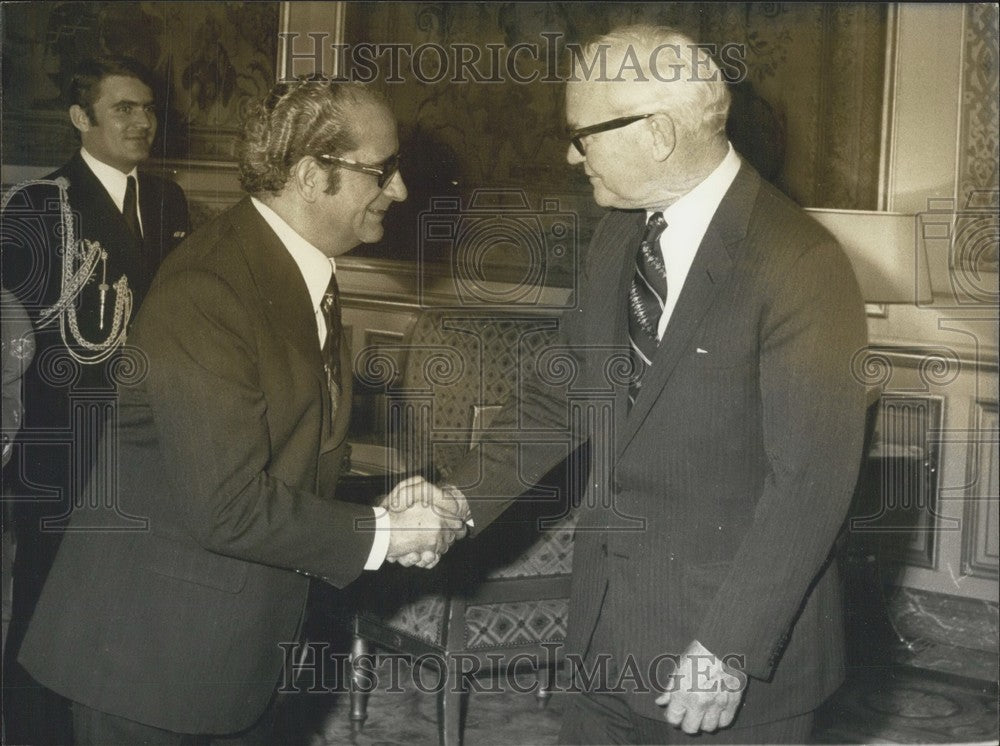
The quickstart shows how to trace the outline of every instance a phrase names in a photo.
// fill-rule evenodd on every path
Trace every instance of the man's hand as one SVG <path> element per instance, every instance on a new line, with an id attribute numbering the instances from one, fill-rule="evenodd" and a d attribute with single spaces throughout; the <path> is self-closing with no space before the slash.
<path id="1" fill-rule="evenodd" d="M 700 731 L 712 732 L 719 728 L 725 728 L 732 722 L 743 695 L 745 678 L 730 673 L 723 662 L 695 640 L 683 655 L 672 677 L 672 681 L 668 690 L 655 701 L 660 706 L 667 705 L 665 717 L 672 725 L 679 726 L 688 734 L 694 734 Z"/>
<path id="2" fill-rule="evenodd" d="M 382 507 L 388 509 L 391 529 L 389 550 L 387 560 L 406 566 L 414 565 L 425 568 L 433 567 L 456 539 L 464 537 L 467 532 L 466 520 L 470 515 L 467 503 L 461 493 L 453 489 L 442 489 L 428 482 L 421 477 L 412 477 L 399 483 L 382 501 Z"/>

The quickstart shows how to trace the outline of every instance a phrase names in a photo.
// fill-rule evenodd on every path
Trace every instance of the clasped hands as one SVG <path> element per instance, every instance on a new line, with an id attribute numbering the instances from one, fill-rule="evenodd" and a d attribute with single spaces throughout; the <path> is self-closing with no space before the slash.
<path id="1" fill-rule="evenodd" d="M 417 476 L 402 480 L 380 503 L 388 512 L 390 523 L 389 549 L 386 559 L 404 566 L 433 567 L 456 539 L 464 538 L 468 530 L 467 521 L 471 514 L 464 496 L 456 490 L 439 487 L 428 482 L 422 477 Z"/>

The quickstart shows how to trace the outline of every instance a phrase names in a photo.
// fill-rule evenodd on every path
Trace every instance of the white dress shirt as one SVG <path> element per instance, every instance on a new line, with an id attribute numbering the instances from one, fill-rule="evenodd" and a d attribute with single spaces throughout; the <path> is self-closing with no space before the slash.
<path id="1" fill-rule="evenodd" d="M 659 322 L 657 338 L 661 340 L 700 244 L 721 201 L 739 171 L 741 161 L 730 143 L 727 154 L 714 171 L 693 189 L 667 208 L 661 210 L 667 223 L 659 241 L 667 276 L 668 291 L 664 309 Z M 468 525 L 474 526 L 473 519 L 467 519 Z M 647 218 L 658 210 L 649 210 Z"/>
<path id="2" fill-rule="evenodd" d="M 667 296 L 664 309 L 659 321 L 657 338 L 661 340 L 672 314 L 698 249 L 721 201 L 737 175 L 741 164 L 740 158 L 730 144 L 727 154 L 717 167 L 697 186 L 668 207 L 662 210 L 667 226 L 661 235 L 659 241 L 667 276 Z M 650 210 L 646 212 L 648 217 L 657 210 Z"/>
<path id="3" fill-rule="evenodd" d="M 142 229 L 141 209 L 139 209 L 139 184 L 137 168 L 135 166 L 128 174 L 124 173 L 113 167 L 98 160 L 85 149 L 81 147 L 81 156 L 85 163 L 106 190 L 120 212 L 124 212 L 124 201 L 128 176 L 135 178 L 136 186 L 137 211 L 140 230 Z"/>
<path id="4" fill-rule="evenodd" d="M 300 235 L 269 207 L 255 198 L 251 198 L 252 204 L 276 234 L 298 267 L 308 290 L 318 329 L 318 343 L 321 348 L 326 338 L 327 331 L 325 317 L 321 308 L 321 302 L 336 268 L 334 259 L 327 256 Z M 389 549 L 390 520 L 387 511 L 380 507 L 374 507 L 376 521 L 374 541 L 364 568 L 366 570 L 378 570 L 384 562 Z"/>

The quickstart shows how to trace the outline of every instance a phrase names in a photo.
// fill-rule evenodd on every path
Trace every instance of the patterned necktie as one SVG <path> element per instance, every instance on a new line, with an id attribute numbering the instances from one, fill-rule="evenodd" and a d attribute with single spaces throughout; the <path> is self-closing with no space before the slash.
<path id="1" fill-rule="evenodd" d="M 137 187 L 135 178 L 132 176 L 128 176 L 123 206 L 123 216 L 128 227 L 132 233 L 138 240 L 142 241 L 142 233 L 139 221 L 137 206 Z"/>
<path id="2" fill-rule="evenodd" d="M 337 406 L 341 390 L 340 347 L 343 333 L 339 297 L 339 290 L 334 272 L 331 278 L 320 305 L 326 325 L 326 336 L 322 349 L 322 356 L 327 383 L 331 398 L 331 422 Z"/>
<path id="3" fill-rule="evenodd" d="M 656 212 L 649 217 L 646 232 L 635 257 L 635 271 L 628 294 L 629 316 L 629 335 L 634 371 L 629 390 L 629 406 L 633 405 L 637 397 L 643 374 L 650 365 L 659 343 L 657 335 L 659 323 L 667 296 L 667 283 L 666 274 L 658 239 L 667 225 L 662 213 Z"/>

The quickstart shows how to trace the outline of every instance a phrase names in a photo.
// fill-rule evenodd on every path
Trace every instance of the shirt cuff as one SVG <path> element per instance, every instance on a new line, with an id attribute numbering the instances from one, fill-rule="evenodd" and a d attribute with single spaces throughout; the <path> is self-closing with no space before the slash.
<path id="1" fill-rule="evenodd" d="M 367 571 L 378 570 L 383 564 L 388 553 L 390 537 L 390 521 L 388 511 L 381 507 L 374 507 L 375 520 L 374 541 L 364 568 Z"/>

